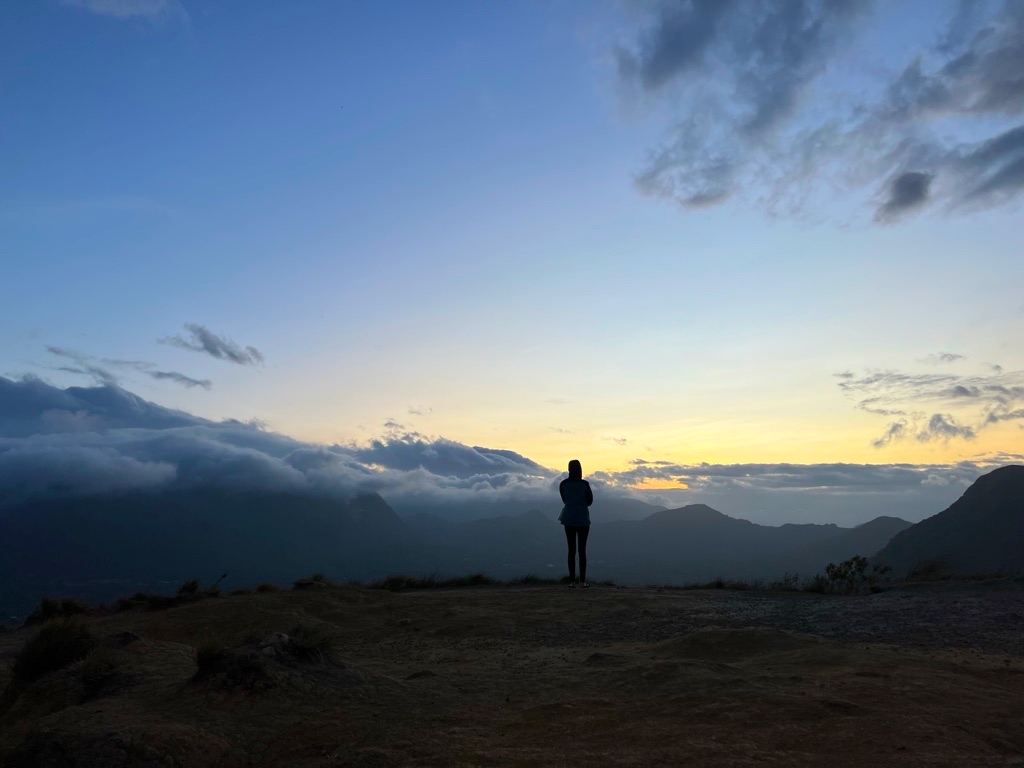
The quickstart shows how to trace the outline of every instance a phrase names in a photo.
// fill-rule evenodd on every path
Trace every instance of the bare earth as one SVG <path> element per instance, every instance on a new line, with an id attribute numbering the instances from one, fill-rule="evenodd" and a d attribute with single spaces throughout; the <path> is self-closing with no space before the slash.
<path id="1" fill-rule="evenodd" d="M 862 598 L 786 593 L 597 588 L 578 590 L 549 586 L 435 590 L 397 594 L 345 587 L 216 598 L 164 611 L 136 611 L 89 619 L 96 636 L 110 638 L 129 630 L 142 638 L 118 648 L 126 669 L 120 680 L 86 701 L 69 671 L 55 672 L 32 685 L 0 719 L 0 766 L 530 766 L 681 765 L 704 766 L 1024 766 L 1024 584 L 1005 581 L 890 591 Z M 213 635 L 232 648 L 298 624 L 329 624 L 341 638 L 334 662 L 260 657 L 257 673 L 244 681 L 219 679 L 189 683 L 196 670 L 193 647 Z M 0 689 L 5 685 L 13 655 L 34 629 L 0 634 Z"/>

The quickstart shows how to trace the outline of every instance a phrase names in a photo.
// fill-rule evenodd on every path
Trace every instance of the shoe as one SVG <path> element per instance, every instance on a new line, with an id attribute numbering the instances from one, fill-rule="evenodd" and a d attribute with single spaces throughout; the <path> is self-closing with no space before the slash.
<path id="1" fill-rule="evenodd" d="M 574 582 L 570 582 L 568 585 L 569 588 L 573 588 L 577 587 L 577 582 L 573 581 Z"/>
<path id="2" fill-rule="evenodd" d="M 579 585 L 583 588 L 588 588 L 590 587 L 589 583 L 585 582 L 583 582 Z"/>

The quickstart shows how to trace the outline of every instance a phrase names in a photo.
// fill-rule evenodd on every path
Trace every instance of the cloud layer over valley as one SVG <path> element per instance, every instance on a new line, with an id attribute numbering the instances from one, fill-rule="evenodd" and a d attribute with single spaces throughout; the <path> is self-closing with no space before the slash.
<path id="1" fill-rule="evenodd" d="M 515 502 L 548 510 L 557 510 L 557 483 L 563 475 L 511 450 L 472 446 L 391 426 L 381 437 L 360 444 L 324 445 L 305 443 L 265 429 L 259 421 L 211 421 L 149 402 L 115 385 L 60 389 L 30 375 L 17 381 L 0 377 L 0 504 L 10 505 L 35 498 L 202 486 L 277 490 L 343 497 L 366 491 L 379 492 L 400 511 L 469 509 L 486 516 L 492 506 Z M 735 515 L 770 523 L 805 521 L 855 523 L 890 511 L 885 504 L 897 504 L 900 515 L 918 519 L 940 510 L 993 461 L 938 465 L 767 464 L 683 465 L 652 459 L 635 459 L 626 471 L 591 473 L 599 497 L 627 496 L 670 507 L 701 501 Z M 656 480 L 682 490 L 651 492 L 633 488 Z"/>

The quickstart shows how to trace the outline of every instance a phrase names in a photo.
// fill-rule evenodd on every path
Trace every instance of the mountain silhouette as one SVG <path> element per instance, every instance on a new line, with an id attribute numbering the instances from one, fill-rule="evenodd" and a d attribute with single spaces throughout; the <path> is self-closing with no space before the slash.
<path id="1" fill-rule="evenodd" d="M 425 552 L 421 542 L 378 494 L 364 494 L 347 501 L 285 492 L 236 491 L 219 488 L 200 488 L 149 493 L 135 493 L 43 501 L 3 509 L 0 525 L 0 615 L 19 615 L 43 594 L 69 594 L 105 601 L 141 588 L 172 589 L 183 580 L 230 572 L 229 585 L 272 581 L 287 582 L 318 571 L 331 575 L 367 579 L 379 577 L 382 564 L 416 571 L 429 568 L 435 556 L 448 556 L 445 550 Z"/>
<path id="2" fill-rule="evenodd" d="M 1024 569 L 1024 465 L 1012 465 L 1002 467 L 980 477 L 947 509 L 910 527 L 896 535 L 875 557 L 877 561 L 890 565 L 896 573 L 902 575 L 919 563 L 934 561 L 957 573 L 1017 572 Z"/>

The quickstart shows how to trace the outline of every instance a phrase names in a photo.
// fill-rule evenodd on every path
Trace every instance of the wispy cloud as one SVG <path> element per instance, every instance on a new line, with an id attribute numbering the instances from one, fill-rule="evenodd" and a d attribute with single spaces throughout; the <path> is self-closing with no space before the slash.
<path id="1" fill-rule="evenodd" d="M 612 442 L 619 446 L 624 446 L 628 444 L 628 439 L 624 437 L 609 436 L 602 438 L 607 441 Z"/>
<path id="2" fill-rule="evenodd" d="M 132 370 L 155 380 L 170 381 L 189 388 L 198 387 L 209 390 L 213 383 L 208 379 L 198 379 L 179 372 L 162 370 L 154 363 L 143 361 L 108 359 L 98 361 L 93 357 L 77 351 L 50 345 L 45 348 L 50 354 L 70 361 L 72 365 L 57 366 L 56 370 L 87 376 L 100 384 L 112 386 L 120 386 L 121 377 L 110 369 Z"/>
<path id="3" fill-rule="evenodd" d="M 184 327 L 188 333 L 187 337 L 180 335 L 159 339 L 160 342 L 188 350 L 207 354 L 217 359 L 225 360 L 241 365 L 253 365 L 264 362 L 264 358 L 261 352 L 253 346 L 242 346 L 227 338 L 214 333 L 201 324 L 193 323 L 186 323 Z"/>
<path id="4" fill-rule="evenodd" d="M 61 0 L 63 5 L 78 8 L 99 15 L 112 17 L 121 19 L 142 18 L 152 21 L 161 21 L 174 18 L 187 20 L 189 16 L 179 0 Z"/>
<path id="5" fill-rule="evenodd" d="M 1024 371 L 1006 372 L 1002 368 L 989 365 L 992 373 L 988 375 L 962 375 L 951 373 L 910 373 L 892 370 L 870 371 L 858 376 L 845 377 L 837 384 L 841 391 L 856 400 L 856 407 L 864 412 L 885 417 L 899 417 L 890 421 L 881 435 L 871 443 L 878 449 L 911 437 L 921 442 L 960 440 L 973 440 L 981 430 L 1000 422 L 1024 418 L 1024 408 L 1018 407 L 1024 400 Z M 925 359 L 932 364 L 955 362 L 964 359 L 961 355 L 942 353 Z"/>
<path id="6" fill-rule="evenodd" d="M 408 414 L 418 416 L 426 416 L 432 414 L 433 410 L 433 407 L 417 406 L 410 406 L 407 410 Z"/>
<path id="7" fill-rule="evenodd" d="M 638 30 L 615 51 L 620 81 L 648 104 L 685 116 L 670 127 L 662 144 L 654 149 L 635 182 L 643 193 L 669 198 L 688 208 L 716 205 L 737 195 L 753 196 L 771 212 L 802 212 L 827 189 L 874 191 L 875 220 L 886 224 L 937 205 L 963 211 L 1005 203 L 1024 191 L 1024 50 L 1024 6 L 1019 2 L 962 2 L 946 20 L 934 13 L 935 3 L 919 0 L 919 20 L 932 23 L 933 41 L 898 53 L 905 56 L 903 66 L 888 76 L 872 65 L 869 52 L 856 49 L 873 13 L 893 13 L 892 5 L 859 0 L 816 1 L 810 0 L 663 0 L 646 4 Z M 835 79 L 839 67 L 865 87 L 844 89 Z"/>

